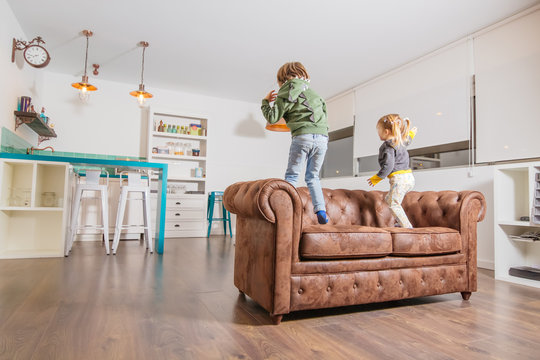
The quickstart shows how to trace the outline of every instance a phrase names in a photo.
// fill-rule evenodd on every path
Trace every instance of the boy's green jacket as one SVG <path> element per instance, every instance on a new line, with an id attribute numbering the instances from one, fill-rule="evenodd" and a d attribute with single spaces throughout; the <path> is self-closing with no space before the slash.
<path id="1" fill-rule="evenodd" d="M 319 95 L 309 88 L 309 83 L 304 80 L 295 78 L 284 83 L 279 90 L 273 108 L 265 98 L 262 101 L 261 109 L 266 120 L 273 125 L 283 117 L 291 131 L 291 135 L 294 136 L 305 134 L 319 134 L 328 135 L 327 113 L 325 101 Z"/>

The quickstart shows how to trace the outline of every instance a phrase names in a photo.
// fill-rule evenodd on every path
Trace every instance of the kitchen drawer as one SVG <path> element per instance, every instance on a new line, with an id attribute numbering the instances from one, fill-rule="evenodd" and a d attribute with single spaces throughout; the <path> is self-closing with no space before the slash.
<path id="1" fill-rule="evenodd" d="M 207 203 L 204 199 L 184 198 L 167 198 L 167 202 L 166 207 L 167 210 L 186 209 L 202 209 L 206 211 Z M 151 203 L 153 211 L 157 206 L 157 201 L 153 200 Z"/>
<path id="2" fill-rule="evenodd" d="M 193 231 L 204 230 L 206 227 L 206 222 L 198 221 L 182 221 L 178 222 L 167 222 L 165 225 L 165 234 L 167 235 L 168 232 L 173 231 L 177 231 L 181 230 L 183 231 L 188 230 Z"/>
<path id="3" fill-rule="evenodd" d="M 166 221 L 168 222 L 180 220 L 206 220 L 206 213 L 205 209 L 185 209 L 181 208 L 183 209 L 169 210 L 166 211 Z"/>
<path id="4" fill-rule="evenodd" d="M 205 209 L 206 207 L 206 203 L 203 199 L 181 198 L 170 198 L 172 199 L 167 199 L 167 209 L 177 208 L 192 209 Z"/>

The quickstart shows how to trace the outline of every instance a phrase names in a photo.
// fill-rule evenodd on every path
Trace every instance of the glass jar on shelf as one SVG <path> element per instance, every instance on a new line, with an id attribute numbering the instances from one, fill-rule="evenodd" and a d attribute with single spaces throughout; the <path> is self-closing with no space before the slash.
<path id="1" fill-rule="evenodd" d="M 168 142 L 166 143 L 168 150 L 168 154 L 169 154 L 173 155 L 175 150 L 175 146 L 174 142 Z"/>

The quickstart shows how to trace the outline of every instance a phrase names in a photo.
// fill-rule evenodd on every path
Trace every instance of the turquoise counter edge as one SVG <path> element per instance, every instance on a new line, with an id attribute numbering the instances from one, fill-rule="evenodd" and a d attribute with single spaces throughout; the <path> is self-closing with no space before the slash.
<path id="1" fill-rule="evenodd" d="M 157 209 L 159 210 L 157 214 L 156 224 L 159 224 L 156 229 L 155 236 L 155 249 L 158 254 L 163 254 L 164 248 L 164 238 L 166 206 L 166 195 L 168 171 L 168 164 L 164 163 L 157 163 L 142 161 L 116 160 L 103 160 L 92 158 L 70 157 L 58 156 L 36 155 L 9 153 L 1 152 L 0 159 L 9 159 L 37 161 L 60 162 L 75 164 L 100 165 L 109 165 L 136 168 L 147 168 L 158 169 L 158 184 Z"/>

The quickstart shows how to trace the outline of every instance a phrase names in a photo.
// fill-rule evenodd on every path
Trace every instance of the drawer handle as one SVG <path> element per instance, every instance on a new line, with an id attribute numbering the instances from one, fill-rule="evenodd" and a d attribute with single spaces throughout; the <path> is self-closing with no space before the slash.
<path id="1" fill-rule="evenodd" d="M 181 205 L 181 202 L 176 202 L 176 205 Z"/>
<path id="2" fill-rule="evenodd" d="M 180 227 L 180 225 L 178 224 L 173 225 L 176 227 Z"/>
<path id="3" fill-rule="evenodd" d="M 180 213 L 176 213 L 175 216 L 180 216 Z"/>

